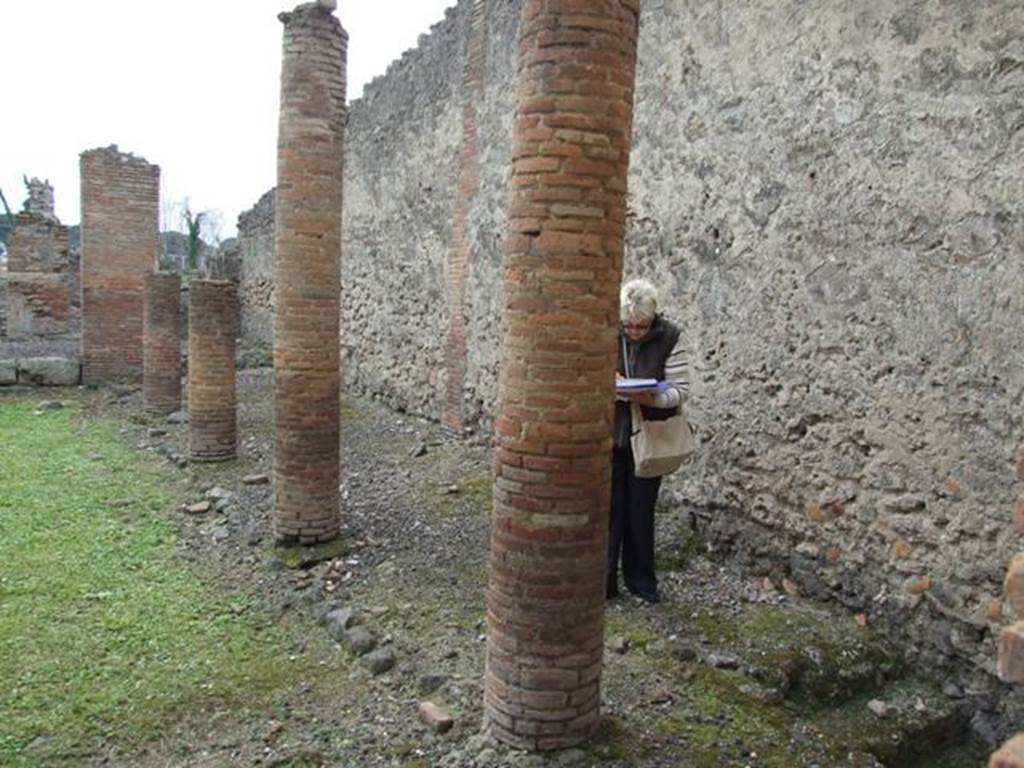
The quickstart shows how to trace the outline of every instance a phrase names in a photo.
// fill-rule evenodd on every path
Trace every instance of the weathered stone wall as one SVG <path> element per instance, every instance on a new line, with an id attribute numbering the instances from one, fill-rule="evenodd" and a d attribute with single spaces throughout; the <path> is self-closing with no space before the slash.
<path id="1" fill-rule="evenodd" d="M 261 197 L 254 207 L 239 216 L 237 224 L 238 234 L 240 323 L 243 336 L 257 339 L 269 343 L 272 339 L 272 311 L 271 307 L 274 235 L 275 192 L 271 189 Z"/>
<path id="2" fill-rule="evenodd" d="M 83 381 L 88 384 L 126 378 L 138 378 L 142 373 L 143 323 L 143 277 L 156 266 L 159 247 L 158 217 L 159 167 L 111 146 L 83 152 L 81 156 L 82 273 L 82 349 Z"/>
<path id="3" fill-rule="evenodd" d="M 1024 252 L 1024 7 L 1012 0 L 974 4 L 937 1 L 837 4 L 824 0 L 757 0 L 736 11 L 690 0 L 646 0 L 642 7 L 626 274 L 652 277 L 663 291 L 665 311 L 684 325 L 692 354 L 691 412 L 704 442 L 697 462 L 667 482 L 663 498 L 699 510 L 717 544 L 766 569 L 786 570 L 806 591 L 832 595 L 900 626 L 934 657 L 991 670 L 1004 564 L 1019 547 L 1006 510 L 1016 496 L 1005 471 L 1022 441 Z M 440 419 L 445 407 L 446 258 L 455 206 L 466 52 L 473 3 L 463 0 L 435 30 L 351 105 L 346 169 L 344 299 L 347 384 L 406 409 Z M 494 405 L 501 255 L 511 142 L 518 1 L 490 0 L 483 11 L 487 33 L 478 124 L 479 190 L 467 204 L 467 238 L 465 418 L 488 417 Z"/>
<path id="4" fill-rule="evenodd" d="M 14 340 L 69 336 L 78 334 L 80 301 L 77 262 L 70 257 L 68 228 L 60 224 L 54 213 L 53 188 L 47 183 L 33 179 L 27 182 L 28 196 L 23 211 L 15 217 L 9 240 L 8 277 L 5 336 Z"/>

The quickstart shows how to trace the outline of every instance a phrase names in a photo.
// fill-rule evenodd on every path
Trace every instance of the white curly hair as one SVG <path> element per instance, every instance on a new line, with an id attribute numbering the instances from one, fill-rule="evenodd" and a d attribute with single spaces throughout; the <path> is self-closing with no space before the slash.
<path id="1" fill-rule="evenodd" d="M 657 312 L 658 300 L 657 290 L 652 283 L 645 279 L 633 279 L 623 284 L 620 291 L 620 320 L 625 321 L 642 321 L 653 320 Z"/>

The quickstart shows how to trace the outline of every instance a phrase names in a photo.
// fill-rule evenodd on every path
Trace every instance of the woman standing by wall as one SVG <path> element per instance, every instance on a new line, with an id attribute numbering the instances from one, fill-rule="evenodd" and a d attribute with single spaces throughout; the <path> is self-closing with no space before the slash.
<path id="1" fill-rule="evenodd" d="M 618 597 L 618 564 L 621 556 L 623 577 L 626 589 L 646 602 L 655 603 L 659 601 L 654 558 L 654 510 L 661 482 L 661 477 L 641 478 L 636 476 L 630 437 L 632 430 L 630 407 L 632 401 L 640 405 L 644 420 L 664 420 L 676 414 L 688 389 L 686 358 L 682 347 L 680 329 L 657 312 L 658 297 L 656 288 L 647 280 L 635 279 L 624 284 L 621 290 L 618 377 L 657 379 L 667 384 L 663 390 L 617 394 L 615 417 L 607 585 L 607 598 Z"/>

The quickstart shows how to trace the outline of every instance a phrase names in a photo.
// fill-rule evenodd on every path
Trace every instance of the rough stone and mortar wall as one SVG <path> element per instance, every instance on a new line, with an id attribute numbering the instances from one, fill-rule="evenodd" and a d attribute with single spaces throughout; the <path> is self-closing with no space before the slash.
<path id="1" fill-rule="evenodd" d="M 767 569 L 786 569 L 805 590 L 833 596 L 900 625 L 924 650 L 992 672 L 1004 564 L 1019 546 L 1005 509 L 1015 496 L 1005 470 L 1022 442 L 1024 261 L 1024 7 L 1012 0 L 973 4 L 885 0 L 868 4 L 759 0 L 734 13 L 695 0 L 646 0 L 642 7 L 626 274 L 651 276 L 662 289 L 666 313 L 682 322 L 693 355 L 691 411 L 703 441 L 698 461 L 666 483 L 665 499 L 700 510 L 716 541 Z M 445 405 L 446 250 L 451 244 L 466 42 L 473 4 L 466 0 L 351 107 L 346 171 L 344 291 L 348 386 L 438 419 Z M 471 268 L 467 285 L 466 416 L 490 414 L 494 403 L 500 281 L 519 4 L 513 0 L 489 0 L 485 9 L 484 101 L 478 113 L 479 193 L 468 205 Z"/>
<path id="2" fill-rule="evenodd" d="M 272 341 L 272 277 L 273 267 L 275 192 L 271 190 L 262 196 L 253 208 L 241 214 L 238 219 L 239 277 L 240 322 L 243 336 L 258 339 L 268 343 Z"/>
<path id="3" fill-rule="evenodd" d="M 80 305 L 77 263 L 72 260 L 69 249 L 68 228 L 60 224 L 54 213 L 52 186 L 33 178 L 27 182 L 28 194 L 24 211 L 16 215 L 9 239 L 8 277 L 5 337 L 17 340 L 75 335 L 79 332 L 79 313 Z"/>
<path id="4" fill-rule="evenodd" d="M 111 146 L 83 152 L 81 157 L 82 263 L 82 349 L 83 381 L 88 384 L 141 376 L 142 368 L 143 280 L 157 263 L 159 244 L 158 220 L 159 167 Z"/>

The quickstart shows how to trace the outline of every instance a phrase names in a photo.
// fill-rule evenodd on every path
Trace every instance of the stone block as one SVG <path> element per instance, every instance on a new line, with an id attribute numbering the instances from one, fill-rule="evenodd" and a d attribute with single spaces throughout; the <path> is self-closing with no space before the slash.
<path id="1" fill-rule="evenodd" d="M 1019 734 L 1008 741 L 996 752 L 992 755 L 989 764 L 989 768 L 1024 768 L 1024 734 Z"/>
<path id="2" fill-rule="evenodd" d="M 434 731 L 440 733 L 444 733 L 451 729 L 453 725 L 453 720 L 447 711 L 442 707 L 430 701 L 426 701 L 419 704 L 418 712 L 420 720 Z"/>
<path id="3" fill-rule="evenodd" d="M 1024 552 L 1015 556 L 1012 560 L 1005 578 L 1004 585 L 1005 596 L 1017 620 L 1024 620 Z"/>
<path id="4" fill-rule="evenodd" d="M 77 359 L 53 357 L 24 358 L 19 362 L 18 381 L 23 384 L 29 384 L 43 386 L 73 386 L 79 384 L 80 372 L 80 365 Z"/>
<path id="5" fill-rule="evenodd" d="M 11 385 L 17 382 L 17 360 L 0 360 L 0 385 Z"/>
<path id="6" fill-rule="evenodd" d="M 1004 628 L 1000 634 L 998 646 L 998 674 L 1001 679 L 1007 682 L 1018 683 L 1024 683 L 1024 621 L 1019 621 L 1011 626 Z"/>

